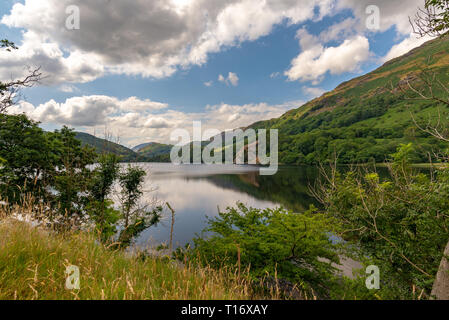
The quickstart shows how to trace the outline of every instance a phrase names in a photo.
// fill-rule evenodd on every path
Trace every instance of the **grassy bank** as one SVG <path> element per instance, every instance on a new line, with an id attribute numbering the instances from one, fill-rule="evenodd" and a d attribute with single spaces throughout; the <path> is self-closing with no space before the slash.
<path id="1" fill-rule="evenodd" d="M 92 235 L 81 233 L 60 236 L 12 219 L 2 219 L 0 223 L 0 299 L 43 299 L 47 300 L 72 299 L 150 299 L 154 300 L 203 299 L 249 299 L 262 297 L 253 295 L 250 288 L 245 283 L 224 272 L 211 271 L 207 269 L 182 268 L 167 260 L 149 258 L 141 260 L 123 252 L 109 250 L 98 243 Z M 80 290 L 69 291 L 65 288 L 66 278 L 66 267 L 71 265 L 79 266 L 80 272 Z"/>

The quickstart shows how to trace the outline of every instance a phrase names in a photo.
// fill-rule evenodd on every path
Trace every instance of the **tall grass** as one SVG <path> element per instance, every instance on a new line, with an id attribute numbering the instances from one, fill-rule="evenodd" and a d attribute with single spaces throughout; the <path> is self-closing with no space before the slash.
<path id="1" fill-rule="evenodd" d="M 256 296 L 246 281 L 225 271 L 210 270 L 206 268 L 198 269 L 187 266 L 180 266 L 167 259 L 153 258 L 142 259 L 120 251 L 113 251 L 100 244 L 92 234 L 80 232 L 61 235 L 9 218 L 0 218 L 0 299 L 15 299 L 26 300 L 30 299 L 59 300 L 63 299 L 100 300 L 144 299 L 159 300 L 209 300 L 260 299 L 265 297 Z M 67 276 L 65 272 L 69 265 L 78 266 L 80 270 L 80 290 L 67 290 L 65 286 Z"/>

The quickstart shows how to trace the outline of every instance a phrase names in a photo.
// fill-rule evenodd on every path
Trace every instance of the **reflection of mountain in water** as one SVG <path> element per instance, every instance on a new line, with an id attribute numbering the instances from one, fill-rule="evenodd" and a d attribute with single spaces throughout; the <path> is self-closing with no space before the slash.
<path id="1" fill-rule="evenodd" d="M 318 175 L 317 169 L 309 167 L 300 167 L 290 168 L 281 168 L 275 176 L 260 176 L 257 171 L 238 175 L 219 175 L 207 177 L 205 179 L 224 189 L 229 189 L 246 193 L 260 200 L 267 200 L 281 204 L 286 208 L 297 212 L 301 212 L 309 208 L 310 204 L 318 205 L 315 199 L 310 195 L 309 186 L 313 184 Z"/>

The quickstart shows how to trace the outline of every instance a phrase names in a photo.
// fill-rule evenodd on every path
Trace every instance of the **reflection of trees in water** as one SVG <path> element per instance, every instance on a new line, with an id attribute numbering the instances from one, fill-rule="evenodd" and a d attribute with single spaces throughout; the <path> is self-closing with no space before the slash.
<path id="1" fill-rule="evenodd" d="M 318 205 L 317 201 L 310 195 L 309 189 L 309 185 L 313 185 L 315 180 L 318 176 L 318 169 L 311 167 L 290 167 L 286 168 L 280 168 L 279 172 L 273 176 L 261 176 L 256 172 L 239 175 L 220 175 L 207 177 L 206 179 L 211 182 L 220 187 L 246 193 L 257 199 L 275 202 L 280 204 L 288 209 L 300 212 L 308 209 L 311 204 Z"/>

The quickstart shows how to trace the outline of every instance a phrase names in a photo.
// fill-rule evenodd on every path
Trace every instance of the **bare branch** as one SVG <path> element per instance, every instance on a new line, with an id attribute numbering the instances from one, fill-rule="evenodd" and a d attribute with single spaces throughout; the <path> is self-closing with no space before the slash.
<path id="1" fill-rule="evenodd" d="M 5 113 L 8 108 L 17 103 L 16 99 L 21 88 L 29 88 L 33 86 L 37 83 L 42 79 L 42 73 L 39 66 L 39 68 L 30 71 L 30 73 L 24 79 L 11 81 L 6 83 L 0 82 L 0 113 Z"/>
<path id="2" fill-rule="evenodd" d="M 442 0 L 438 1 L 426 0 L 425 7 L 423 8 L 419 8 L 418 11 L 414 17 L 409 17 L 410 24 L 412 24 L 413 32 L 420 37 L 428 36 L 435 37 L 439 37 L 445 35 L 449 29 L 449 19 L 448 21 L 449 13 L 449 0 Z"/>

